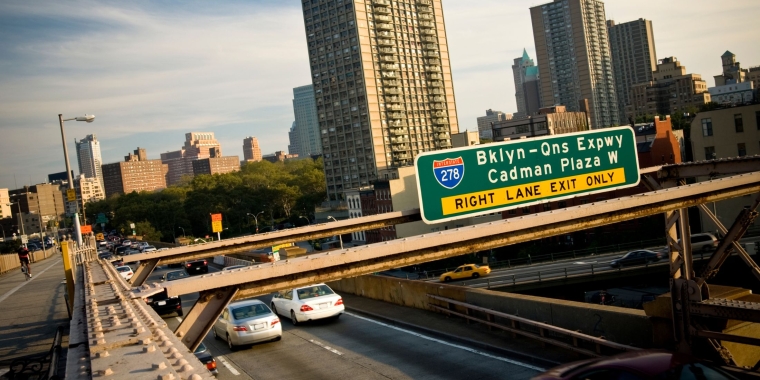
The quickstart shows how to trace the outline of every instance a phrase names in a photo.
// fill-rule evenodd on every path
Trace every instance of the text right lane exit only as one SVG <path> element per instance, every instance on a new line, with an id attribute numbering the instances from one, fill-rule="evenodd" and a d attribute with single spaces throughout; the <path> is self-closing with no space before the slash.
<path id="1" fill-rule="evenodd" d="M 529 205 L 634 186 L 639 184 L 639 171 L 635 135 L 630 127 L 617 127 L 598 130 L 517 140 L 424 153 L 415 159 L 420 204 L 423 220 L 428 223 L 436 223 L 491 213 Z"/>

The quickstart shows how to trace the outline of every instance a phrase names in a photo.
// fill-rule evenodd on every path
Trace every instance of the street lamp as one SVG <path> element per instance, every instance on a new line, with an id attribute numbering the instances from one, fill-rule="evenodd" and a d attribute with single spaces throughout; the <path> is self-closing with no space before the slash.
<path id="1" fill-rule="evenodd" d="M 343 249 L 342 235 L 339 234 L 340 246 L 341 249 Z M 337 218 L 336 220 L 335 218 L 331 216 L 327 216 L 328 219 L 332 218 L 333 220 L 337 222 Z"/>
<path id="2" fill-rule="evenodd" d="M 311 224 L 310 220 L 306 217 L 302 216 L 299 216 L 299 218 L 302 218 L 306 220 L 307 221 L 307 225 L 310 225 Z"/>
<path id="3" fill-rule="evenodd" d="M 183 227 L 179 226 L 177 227 L 183 230 L 183 237 L 186 237 L 185 231 Z"/>
<path id="4" fill-rule="evenodd" d="M 64 129 L 64 121 L 83 121 L 90 123 L 94 121 L 95 115 L 86 115 L 68 119 L 63 119 L 62 114 L 58 114 L 63 147 L 66 169 L 66 173 L 68 177 L 68 182 L 69 190 L 74 190 L 74 186 L 68 154 Z M 78 217 L 78 204 L 75 200 L 76 206 L 74 216 L 74 229 L 77 243 L 80 247 L 82 244 L 82 238 L 79 220 Z"/>
<path id="5" fill-rule="evenodd" d="M 256 232 L 254 233 L 258 234 L 259 230 L 258 226 L 257 217 L 263 213 L 265 211 L 261 211 L 255 215 L 250 213 L 245 214 L 248 216 L 253 216 L 255 221 L 256 228 Z"/>
<path id="6" fill-rule="evenodd" d="M 17 214 L 19 219 L 19 223 L 21 230 L 21 234 L 24 235 L 25 235 L 23 223 L 23 220 L 21 214 L 20 208 L 20 204 L 18 201 L 16 202 L 7 203 L 6 205 L 10 207 L 15 204 L 16 206 L 17 204 Z"/>
<path id="7" fill-rule="evenodd" d="M 199 240 L 203 242 L 203 243 L 207 243 L 207 241 L 201 238 L 196 238 L 195 237 L 194 242 L 198 242 Z"/>

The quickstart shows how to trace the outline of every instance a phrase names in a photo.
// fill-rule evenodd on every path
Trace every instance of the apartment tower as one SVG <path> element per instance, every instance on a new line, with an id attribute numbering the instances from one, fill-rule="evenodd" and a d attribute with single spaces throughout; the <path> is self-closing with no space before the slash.
<path id="1" fill-rule="evenodd" d="M 296 154 L 302 157 L 307 157 L 322 154 L 322 150 L 314 89 L 314 85 L 308 85 L 304 86 L 293 88 L 293 109 L 295 118 L 294 135 L 295 141 L 290 141 L 295 149 L 293 151 L 289 150 L 289 154 Z"/>
<path id="2" fill-rule="evenodd" d="M 638 20 L 617 24 L 612 20 L 607 20 L 610 47 L 615 78 L 615 86 L 618 104 L 618 121 L 620 125 L 630 124 L 626 117 L 626 105 L 630 104 L 630 88 L 635 84 L 653 81 L 653 73 L 657 64 L 655 44 L 651 20 L 639 19 Z"/>
<path id="3" fill-rule="evenodd" d="M 102 183 L 102 170 L 101 168 L 102 162 L 100 145 L 94 133 L 86 136 L 84 140 L 75 141 L 77 157 L 79 168 L 79 172 L 87 178 L 95 178 Z"/>
<path id="4" fill-rule="evenodd" d="M 252 136 L 244 138 L 243 144 L 244 162 L 257 162 L 262 160 L 262 155 L 260 146 L 257 138 Z"/>
<path id="5" fill-rule="evenodd" d="M 162 153 L 161 158 L 162 163 L 168 165 L 168 171 L 166 175 L 165 186 L 169 186 L 180 183 L 183 177 L 193 177 L 193 166 L 192 161 L 199 159 L 211 157 L 211 150 L 218 149 L 218 156 L 221 156 L 221 148 L 219 142 L 216 140 L 213 132 L 192 132 L 184 134 L 186 139 L 182 148 L 177 151 Z M 108 194 L 108 187 L 106 191 Z"/>
<path id="6" fill-rule="evenodd" d="M 540 107 L 540 94 L 538 91 L 539 86 L 537 85 L 538 75 L 538 67 L 535 66 L 534 62 L 529 56 L 525 48 L 521 57 L 514 59 L 514 63 L 512 67 L 515 87 L 515 94 L 518 112 L 513 115 L 515 119 L 529 116 L 537 112 Z"/>
<path id="7" fill-rule="evenodd" d="M 166 188 L 166 179 L 169 169 L 168 165 L 157 159 L 151 160 L 147 159 L 146 149 L 138 148 L 124 157 L 124 161 L 103 165 L 104 183 L 105 196 L 110 197 L 116 194 L 128 194 L 134 191 L 138 192 L 145 191 L 153 191 Z"/>
<path id="8" fill-rule="evenodd" d="M 302 4 L 324 161 L 328 199 L 339 200 L 345 190 L 366 186 L 379 179 L 396 178 L 398 167 L 413 165 L 414 159 L 419 153 L 451 147 L 451 134 L 459 132 L 441 0 L 356 0 L 321 2 L 303 0 Z"/>
<path id="9" fill-rule="evenodd" d="M 588 102 L 592 128 L 602 128 L 617 124 L 619 120 L 617 100 L 605 17 L 604 2 L 596 0 L 555 0 L 554 2 L 530 8 L 534 39 L 539 67 L 541 100 L 542 106 L 565 105 L 568 111 L 581 111 L 581 103 Z"/>

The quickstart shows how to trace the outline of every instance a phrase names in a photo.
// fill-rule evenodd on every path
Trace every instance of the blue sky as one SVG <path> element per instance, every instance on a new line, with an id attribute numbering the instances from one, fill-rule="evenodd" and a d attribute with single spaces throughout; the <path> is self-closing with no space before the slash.
<path id="1" fill-rule="evenodd" d="M 204 2 L 136 1 L 127 2 L 105 1 L 0 1 L 0 189 L 45 182 L 48 173 L 65 171 L 57 114 L 73 117 L 87 113 L 96 115 L 95 123 L 67 122 L 66 135 L 73 167 L 77 172 L 74 141 L 94 132 L 100 141 L 104 162 L 117 162 L 138 146 L 146 148 L 150 159 L 181 146 L 187 131 L 214 131 L 225 155 L 242 155 L 242 139 L 249 135 L 258 136 L 264 154 L 287 149 L 287 134 L 293 119 L 292 88 L 311 83 L 300 2 L 296 0 L 252 0 Z M 510 112 L 516 111 L 510 62 L 525 49 L 535 58 L 529 8 L 546 1 L 502 0 L 443 0 L 460 128 L 476 130 L 476 118 L 490 108 Z M 739 0 L 718 3 L 706 0 L 606 0 L 606 15 L 620 23 L 641 18 L 653 20 L 658 58 L 676 55 L 689 72 L 699 73 L 713 87 L 712 76 L 720 73 L 720 54 L 731 49 L 744 67 L 760 65 L 760 51 L 755 43 L 760 30 L 756 21 L 760 13 L 756 0 Z"/>

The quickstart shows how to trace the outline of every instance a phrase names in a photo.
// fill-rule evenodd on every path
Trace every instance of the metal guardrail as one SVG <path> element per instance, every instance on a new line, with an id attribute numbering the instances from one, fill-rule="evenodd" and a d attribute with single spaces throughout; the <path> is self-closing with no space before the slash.
<path id="1" fill-rule="evenodd" d="M 428 305 L 433 309 L 451 315 L 455 315 L 467 319 L 468 323 L 472 321 L 487 325 L 490 329 L 495 328 L 510 332 L 514 335 L 519 335 L 537 340 L 543 343 L 549 344 L 594 357 L 602 356 L 602 346 L 617 351 L 636 351 L 641 349 L 639 348 L 608 341 L 602 337 L 596 337 L 589 335 L 521 317 L 442 297 L 428 294 L 428 298 L 445 303 L 446 307 L 433 304 Z M 507 319 L 512 326 L 506 326 L 496 323 L 496 318 Z M 473 310 L 485 314 L 486 320 L 470 315 Z M 583 342 L 594 346 L 594 351 L 582 347 Z M 454 306 L 459 306 L 465 308 L 465 313 L 456 312 Z M 529 326 L 537 331 L 537 333 L 525 330 L 521 326 Z M 556 338 L 557 336 L 564 337 L 565 341 Z"/>
<path id="2" fill-rule="evenodd" d="M 34 355 L 29 357 L 19 358 L 12 361 L 10 366 L 10 370 L 4 377 L 12 380 L 13 379 L 28 379 L 51 380 L 63 379 L 60 369 L 58 365 L 62 348 L 63 326 L 59 326 L 56 331 L 52 345 L 49 351 L 41 355 Z"/>

